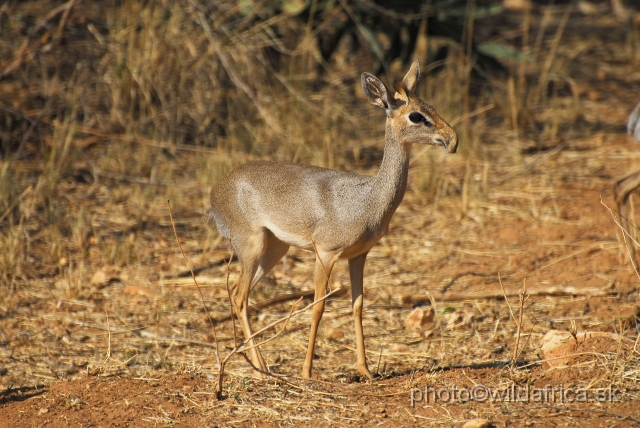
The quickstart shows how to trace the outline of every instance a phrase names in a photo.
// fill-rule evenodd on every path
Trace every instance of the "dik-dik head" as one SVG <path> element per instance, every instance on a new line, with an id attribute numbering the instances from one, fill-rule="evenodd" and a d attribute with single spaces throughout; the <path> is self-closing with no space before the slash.
<path id="1" fill-rule="evenodd" d="M 396 93 L 392 98 L 388 89 L 379 79 L 369 73 L 362 73 L 361 82 L 365 96 L 375 105 L 384 108 L 396 139 L 401 143 L 430 144 L 445 147 L 449 153 L 455 153 L 457 149 L 458 138 L 456 133 L 441 116 L 437 114 L 433 107 L 412 95 L 420 75 L 418 61 L 415 60 L 410 69 L 401 82 L 395 85 Z"/>

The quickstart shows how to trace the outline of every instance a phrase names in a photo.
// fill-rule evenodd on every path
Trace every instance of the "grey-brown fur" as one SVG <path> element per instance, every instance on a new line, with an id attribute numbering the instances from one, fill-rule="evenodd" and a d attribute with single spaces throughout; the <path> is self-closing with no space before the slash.
<path id="1" fill-rule="evenodd" d="M 384 157 L 377 175 L 369 176 L 306 165 L 274 162 L 257 162 L 244 165 L 229 174 L 213 187 L 211 194 L 211 206 L 207 213 L 208 221 L 215 221 L 222 235 L 230 240 L 241 264 L 241 274 L 234 292 L 233 301 L 246 338 L 252 334 L 247 314 L 248 292 L 286 253 L 290 245 L 317 252 L 315 275 L 315 298 L 320 300 L 325 294 L 329 275 L 336 260 L 343 257 L 349 260 L 357 347 L 357 367 L 360 373 L 371 378 L 366 361 L 361 319 L 363 269 L 367 253 L 387 231 L 390 219 L 403 198 L 407 184 L 409 156 L 412 143 L 443 145 L 453 154 L 457 147 L 457 134 L 428 104 L 412 96 L 419 74 L 419 67 L 416 60 L 392 98 L 385 85 L 372 75 L 364 72 L 362 79 L 364 93 L 372 103 L 384 109 L 387 114 Z M 314 307 L 309 345 L 302 375 L 310 378 L 315 339 L 325 302 L 320 302 Z M 261 371 L 268 371 L 258 348 L 250 349 L 251 362 Z M 414 123 L 408 118 L 411 112 L 419 112 L 432 126 L 423 123 Z"/>

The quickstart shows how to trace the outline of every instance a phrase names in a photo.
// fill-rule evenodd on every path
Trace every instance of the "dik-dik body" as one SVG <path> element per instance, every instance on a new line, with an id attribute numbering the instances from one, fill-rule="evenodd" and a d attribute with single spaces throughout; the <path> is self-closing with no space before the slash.
<path id="1" fill-rule="evenodd" d="M 215 221 L 221 234 L 229 239 L 241 265 L 241 274 L 232 294 L 234 306 L 246 339 L 252 334 L 247 311 L 249 291 L 287 252 L 291 245 L 316 253 L 315 276 L 315 300 L 325 297 L 330 273 L 335 262 L 340 258 L 348 259 L 352 293 L 352 302 L 355 324 L 357 355 L 357 371 L 372 379 L 366 360 L 362 322 L 363 294 L 363 270 L 368 252 L 387 231 L 390 220 L 400 203 L 406 190 L 411 146 L 415 144 L 428 144 L 445 147 L 450 153 L 455 153 L 458 141 L 456 132 L 435 112 L 434 108 L 413 95 L 419 76 L 419 63 L 415 60 L 406 76 L 396 87 L 395 95 L 376 77 L 368 73 L 362 75 L 361 82 L 365 96 L 375 105 L 384 109 L 386 116 L 384 159 L 377 174 L 369 176 L 306 165 L 277 162 L 261 162 L 249 163 L 233 171 L 214 186 L 211 192 L 211 206 L 207 213 L 210 222 Z M 310 378 L 317 330 L 324 310 L 324 300 L 314 306 L 308 349 L 302 371 L 303 377 Z M 268 370 L 258 347 L 250 347 L 250 358 L 254 366 L 264 373 Z M 253 346 L 255 342 L 251 339 L 247 345 Z"/>

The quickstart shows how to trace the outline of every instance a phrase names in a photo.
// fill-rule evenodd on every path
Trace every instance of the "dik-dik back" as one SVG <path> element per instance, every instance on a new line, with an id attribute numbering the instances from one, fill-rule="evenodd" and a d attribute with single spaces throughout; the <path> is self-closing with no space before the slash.
<path id="1" fill-rule="evenodd" d="M 330 238 L 335 234 L 339 240 L 344 238 L 344 233 L 358 227 L 358 213 L 366 202 L 366 194 L 350 191 L 354 185 L 365 184 L 367 178 L 351 173 L 338 171 L 306 165 L 270 162 L 254 162 L 242 166 L 231 173 L 216 185 L 212 191 L 210 212 L 224 237 L 230 238 L 232 223 L 236 228 L 247 227 L 251 229 L 265 228 L 271 231 L 275 236 L 291 245 L 310 250 L 314 249 L 311 240 L 314 234 L 321 234 L 323 243 L 329 244 Z"/>

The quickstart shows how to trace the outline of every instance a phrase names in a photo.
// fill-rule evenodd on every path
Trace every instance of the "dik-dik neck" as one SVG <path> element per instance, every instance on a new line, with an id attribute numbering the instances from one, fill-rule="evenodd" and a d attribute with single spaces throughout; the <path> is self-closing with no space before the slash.
<path id="1" fill-rule="evenodd" d="M 410 156 L 411 144 L 404 144 L 398 141 L 389 120 L 387 120 L 385 135 L 385 145 L 382 163 L 378 172 L 373 180 L 372 197 L 375 201 L 374 209 L 377 220 L 387 224 L 402 200 L 407 186 L 409 161 Z"/>

